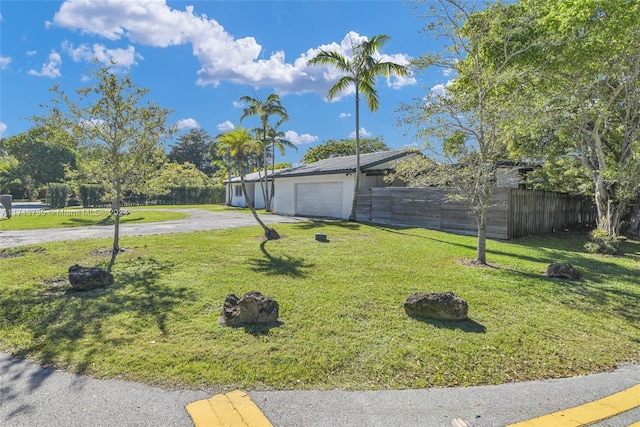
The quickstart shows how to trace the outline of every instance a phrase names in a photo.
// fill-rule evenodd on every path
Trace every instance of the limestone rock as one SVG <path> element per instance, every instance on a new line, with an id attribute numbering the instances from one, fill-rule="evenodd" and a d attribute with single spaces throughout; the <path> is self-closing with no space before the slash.
<path id="1" fill-rule="evenodd" d="M 443 292 L 439 293 L 416 293 L 409 296 L 404 305 L 405 311 L 409 316 L 416 317 L 421 317 L 444 320 L 463 320 L 467 318 L 468 314 L 468 305 L 466 301 L 458 297 L 453 292 Z"/>
<path id="2" fill-rule="evenodd" d="M 273 324 L 278 322 L 279 310 L 279 306 L 277 302 L 271 298 L 263 295 L 259 292 L 253 291 L 239 297 L 233 294 L 227 295 L 219 321 L 221 325 L 235 326 L 248 325 Z"/>
<path id="3" fill-rule="evenodd" d="M 112 274 L 98 267 L 83 267 L 77 264 L 69 267 L 69 281 L 73 289 L 78 290 L 89 290 L 114 284 L 114 278 Z"/>
<path id="4" fill-rule="evenodd" d="M 553 263 L 548 266 L 546 274 L 547 277 L 559 278 L 575 280 L 580 278 L 580 273 L 569 263 Z"/>

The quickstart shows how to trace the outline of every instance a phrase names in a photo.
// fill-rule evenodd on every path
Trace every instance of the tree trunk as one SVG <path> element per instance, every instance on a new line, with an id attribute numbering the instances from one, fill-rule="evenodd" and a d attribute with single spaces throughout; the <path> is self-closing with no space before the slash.
<path id="1" fill-rule="evenodd" d="M 359 93 L 358 82 L 356 78 L 355 86 L 356 106 L 356 166 L 354 176 L 354 190 L 351 213 L 350 212 L 349 221 L 354 223 L 356 220 L 357 198 L 357 193 L 360 186 L 360 145 L 359 130 L 360 126 L 359 107 L 359 101 L 360 103 Z"/>
<path id="2" fill-rule="evenodd" d="M 232 176 L 231 171 L 229 168 L 228 175 L 228 181 L 227 187 L 228 185 L 227 205 L 230 206 L 232 205 L 232 197 L 233 197 L 232 193 L 233 187 L 231 182 Z"/>
<path id="3" fill-rule="evenodd" d="M 478 228 L 477 239 L 476 262 L 477 264 L 486 265 L 486 223 L 487 209 L 483 208 L 481 212 L 479 217 L 477 217 L 477 222 Z"/>
<path id="4" fill-rule="evenodd" d="M 622 206 L 613 202 L 614 196 L 604 183 L 604 179 L 601 174 L 595 182 L 596 187 L 595 195 L 595 199 L 597 210 L 597 227 L 600 229 L 605 230 L 610 237 L 617 237 L 619 233 L 621 224 Z"/>
<path id="5" fill-rule="evenodd" d="M 115 254 L 119 253 L 120 249 L 119 244 L 119 237 L 120 215 L 120 192 L 116 189 L 115 199 L 112 204 L 112 208 L 111 213 L 115 216 L 114 229 L 114 233 L 113 248 L 112 253 Z"/>
<path id="6" fill-rule="evenodd" d="M 632 238 L 640 238 L 640 198 L 639 196 L 632 210 L 630 221 L 630 226 L 627 232 L 628 236 Z"/>
<path id="7" fill-rule="evenodd" d="M 241 180 L 241 186 L 246 203 L 255 219 L 263 229 L 265 233 L 265 238 L 268 240 L 276 240 L 280 238 L 279 234 L 277 233 L 275 229 L 267 227 L 261 220 L 257 214 L 252 202 L 251 201 L 246 190 L 245 182 L 242 174 L 240 174 Z"/>

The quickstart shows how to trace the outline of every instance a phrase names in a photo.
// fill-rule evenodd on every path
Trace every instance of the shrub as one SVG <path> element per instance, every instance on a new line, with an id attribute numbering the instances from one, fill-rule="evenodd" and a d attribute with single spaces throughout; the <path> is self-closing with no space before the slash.
<path id="1" fill-rule="evenodd" d="M 54 209 L 60 209 L 66 207 L 67 199 L 69 195 L 69 187 L 65 184 L 55 183 L 51 183 L 47 185 L 46 197 L 46 201 L 49 208 Z"/>
<path id="2" fill-rule="evenodd" d="M 81 184 L 78 190 L 80 199 L 83 207 L 87 208 L 100 206 L 102 202 L 102 198 L 104 194 L 104 190 L 102 186 L 98 184 Z"/>
<path id="3" fill-rule="evenodd" d="M 156 198 L 158 204 L 176 205 L 197 204 L 215 204 L 224 203 L 225 197 L 225 187 L 220 185 L 209 185 L 205 186 L 174 186 L 169 188 L 169 192 L 166 194 Z"/>
<path id="4" fill-rule="evenodd" d="M 605 230 L 600 228 L 597 228 L 590 233 L 590 238 L 591 240 L 584 245 L 585 251 L 589 253 L 599 254 L 614 255 L 620 253 L 620 244 L 617 238 L 613 237 Z"/>

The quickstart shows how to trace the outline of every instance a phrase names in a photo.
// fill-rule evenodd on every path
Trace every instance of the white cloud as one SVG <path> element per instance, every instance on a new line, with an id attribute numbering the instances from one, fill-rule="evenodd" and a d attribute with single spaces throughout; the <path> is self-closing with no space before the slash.
<path id="1" fill-rule="evenodd" d="M 1 122 L 0 123 L 0 137 L 3 137 L 7 129 L 7 125 L 5 123 Z"/>
<path id="2" fill-rule="evenodd" d="M 347 118 L 351 117 L 351 114 L 350 113 L 346 113 L 342 112 L 344 113 L 340 113 L 339 118 Z"/>
<path id="3" fill-rule="evenodd" d="M 10 57 L 0 56 L 0 69 L 6 69 L 7 66 L 12 62 L 12 58 Z"/>
<path id="4" fill-rule="evenodd" d="M 447 89 L 452 83 L 454 81 L 450 80 L 445 84 L 438 84 L 434 86 L 430 89 L 430 96 L 433 97 L 440 97 L 446 95 Z"/>
<path id="5" fill-rule="evenodd" d="M 83 44 L 77 47 L 65 40 L 62 44 L 62 49 L 72 58 L 74 62 L 87 61 L 91 61 L 95 58 L 100 62 L 117 70 L 125 70 L 129 68 L 133 65 L 137 64 L 136 59 L 144 59 L 141 55 L 136 53 L 134 47 L 130 45 L 125 49 L 118 48 L 114 49 L 107 49 L 103 44 L 94 44 L 91 47 L 87 44 Z M 112 66 L 113 62 L 117 65 Z"/>
<path id="6" fill-rule="evenodd" d="M 360 130 L 360 137 L 368 137 L 372 136 L 372 133 L 368 131 L 363 127 L 361 127 Z M 354 130 L 349 136 L 349 138 L 355 138 L 356 135 Z"/>
<path id="7" fill-rule="evenodd" d="M 189 119 L 184 119 L 180 120 L 176 123 L 176 127 L 180 130 L 191 129 L 199 128 L 200 126 L 195 119 L 191 118 L 187 118 Z"/>
<path id="8" fill-rule="evenodd" d="M 286 131 L 284 139 L 296 145 L 310 143 L 314 142 L 318 140 L 318 136 L 313 136 L 309 134 L 301 134 L 301 135 L 294 131 Z"/>
<path id="9" fill-rule="evenodd" d="M 367 39 L 354 32 L 348 33 L 341 42 L 319 46 L 302 53 L 291 62 L 287 62 L 283 51 L 277 51 L 265 56 L 260 44 L 252 37 L 236 38 L 227 32 L 221 24 L 205 15 L 196 15 L 193 6 L 186 6 L 183 10 L 173 9 L 166 4 L 165 0 L 127 1 L 121 0 L 66 0 L 52 19 L 54 25 L 79 31 L 87 34 L 98 35 L 110 40 L 127 39 L 131 42 L 156 47 L 163 47 L 189 44 L 201 65 L 197 73 L 197 84 L 218 86 L 223 81 L 258 87 L 273 87 L 279 94 L 313 92 L 326 96 L 327 90 L 340 78 L 340 73 L 332 67 L 309 67 L 306 62 L 317 54 L 320 49 L 336 51 L 350 58 L 352 45 Z M 416 83 L 412 77 L 388 79 L 388 85 L 395 88 Z M 408 59 L 407 55 L 397 54 L 383 57 L 394 58 L 405 63 Z M 341 96 L 352 94 L 353 90 Z"/>
<path id="10" fill-rule="evenodd" d="M 235 125 L 231 122 L 228 120 L 224 122 L 217 125 L 216 128 L 221 131 L 229 131 L 234 129 L 235 127 Z"/>
<path id="11" fill-rule="evenodd" d="M 28 57 L 33 56 L 37 54 L 37 50 L 28 50 L 26 53 L 26 54 Z"/>
<path id="12" fill-rule="evenodd" d="M 245 107 L 245 104 L 243 102 L 239 101 L 233 101 L 232 104 L 233 108 L 237 109 L 241 109 Z"/>
<path id="13" fill-rule="evenodd" d="M 42 67 L 41 71 L 31 70 L 28 71 L 28 74 L 35 76 L 42 77 L 48 77 L 53 78 L 61 76 L 60 68 L 62 61 L 60 54 L 52 50 L 48 57 L 48 61 Z"/>

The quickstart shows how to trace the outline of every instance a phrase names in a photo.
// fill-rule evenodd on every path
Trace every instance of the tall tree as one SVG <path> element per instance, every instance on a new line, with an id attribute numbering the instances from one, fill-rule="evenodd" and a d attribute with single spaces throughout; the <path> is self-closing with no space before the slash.
<path id="1" fill-rule="evenodd" d="M 303 157 L 303 162 L 307 164 L 321 160 L 336 157 L 340 157 L 356 155 L 356 141 L 353 139 L 342 139 L 340 140 L 330 139 L 314 147 L 309 148 Z M 387 151 L 391 149 L 384 143 L 383 138 L 379 136 L 375 138 L 364 138 L 360 139 L 360 154 L 364 154 L 378 152 Z"/>
<path id="2" fill-rule="evenodd" d="M 17 161 L 17 166 L 13 169 L 14 175 L 14 186 L 20 181 L 22 189 L 30 200 L 40 187 L 41 189 L 49 183 L 63 182 L 65 175 L 65 168 L 76 169 L 76 148 L 77 144 L 73 137 L 65 130 L 48 126 L 36 126 L 23 133 L 7 138 L 4 142 L 5 151 Z"/>
<path id="3" fill-rule="evenodd" d="M 508 152 L 502 129 L 505 120 L 509 113 L 505 106 L 514 89 L 513 84 L 517 79 L 511 64 L 534 47 L 531 41 L 532 26 L 517 4 L 494 3 L 484 10 L 475 10 L 476 2 L 463 0 L 424 1 L 429 9 L 427 16 L 429 21 L 425 28 L 428 33 L 445 43 L 443 53 L 426 55 L 415 60 L 413 64 L 418 71 L 439 67 L 445 69 L 452 80 L 409 106 L 403 105 L 405 125 L 418 128 L 416 134 L 441 162 L 436 166 L 429 160 L 425 166 L 434 185 L 446 184 L 455 191 L 452 197 L 467 205 L 475 215 L 477 226 L 476 264 L 486 264 L 486 232 L 487 214 L 495 184 L 496 161 L 505 159 Z"/>
<path id="4" fill-rule="evenodd" d="M 172 146 L 168 154 L 169 160 L 180 164 L 187 163 L 193 164 L 198 169 L 208 175 L 213 175 L 217 169 L 212 165 L 214 154 L 211 135 L 210 137 L 204 129 L 192 129 L 186 134 L 182 135 L 177 138 L 178 142 Z"/>
<path id="5" fill-rule="evenodd" d="M 518 121 L 512 128 L 516 130 L 514 139 L 520 150 L 526 155 L 544 159 L 553 164 L 564 158 L 564 163 L 579 162 L 579 173 L 589 176 L 598 214 L 597 227 L 613 239 L 619 235 L 623 216 L 635 202 L 640 188 L 640 2 L 625 0 L 599 0 L 577 1 L 523 0 L 522 3 L 537 15 L 535 22 L 539 31 L 538 37 L 544 48 L 520 65 L 529 72 L 523 80 L 525 102 L 520 102 Z"/>
<path id="6" fill-rule="evenodd" d="M 240 121 L 251 116 L 258 116 L 260 123 L 260 127 L 256 129 L 262 144 L 262 165 L 264 172 L 264 179 L 260 181 L 265 199 L 265 208 L 269 211 L 271 204 L 272 194 L 269 190 L 268 179 L 268 168 L 269 164 L 268 159 L 270 150 L 271 142 L 269 138 L 270 129 L 275 130 L 272 132 L 277 132 L 277 128 L 284 122 L 288 120 L 289 116 L 278 95 L 272 92 L 264 102 L 258 97 L 254 98 L 247 96 L 242 96 L 239 100 L 249 105 L 243 111 Z M 272 125 L 269 120 L 274 116 L 279 117 L 278 121 Z"/>
<path id="7" fill-rule="evenodd" d="M 150 91 L 138 87 L 127 75 L 120 77 L 111 72 L 107 66 L 98 66 L 93 74 L 94 84 L 76 90 L 76 99 L 73 99 L 57 86 L 51 90 L 57 95 L 49 109 L 49 114 L 34 120 L 71 130 L 82 146 L 83 152 L 82 172 L 94 182 L 102 184 L 111 200 L 115 218 L 113 249 L 114 258 L 120 250 L 119 241 L 120 209 L 122 201 L 126 192 L 144 193 L 144 189 L 150 178 L 158 169 L 165 157 L 162 143 L 164 138 L 170 136 L 173 131 L 167 124 L 170 111 L 152 103 L 142 104 L 142 98 Z"/>
<path id="8" fill-rule="evenodd" d="M 355 116 L 356 126 L 355 130 L 356 148 L 356 170 L 354 176 L 354 196 L 349 221 L 356 221 L 356 210 L 357 192 L 360 186 L 360 93 L 367 98 L 367 103 L 370 111 L 377 111 L 379 107 L 379 98 L 375 86 L 376 76 L 382 76 L 387 77 L 408 75 L 408 68 L 403 65 L 388 61 L 382 61 L 379 56 L 379 51 L 391 38 L 386 35 L 377 35 L 359 43 L 352 44 L 352 57 L 347 57 L 335 51 L 320 50 L 317 55 L 308 61 L 308 65 L 326 65 L 333 66 L 344 75 L 329 89 L 328 96 L 330 100 L 353 85 L 355 92 Z"/>
<path id="9" fill-rule="evenodd" d="M 249 196 L 245 184 L 244 177 L 246 170 L 246 161 L 253 155 L 260 152 L 262 148 L 261 142 L 253 138 L 247 129 L 239 127 L 234 130 L 222 133 L 217 138 L 218 150 L 223 155 L 227 155 L 233 160 L 236 173 L 240 176 L 241 186 L 246 203 L 255 219 L 263 229 L 267 240 L 276 240 L 280 237 L 275 229 L 267 227 L 259 217 Z"/>

